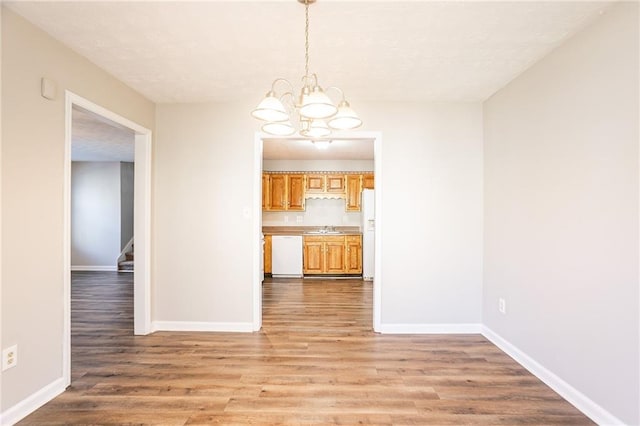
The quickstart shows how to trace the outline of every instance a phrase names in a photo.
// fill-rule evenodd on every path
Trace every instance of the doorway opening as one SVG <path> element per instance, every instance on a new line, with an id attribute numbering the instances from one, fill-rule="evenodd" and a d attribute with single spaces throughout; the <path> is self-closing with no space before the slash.
<path id="1" fill-rule="evenodd" d="M 114 245 L 118 250 L 111 266 L 95 265 L 86 269 L 101 270 L 116 270 L 118 261 L 126 259 L 125 252 L 129 250 L 135 237 L 135 262 L 133 268 L 133 333 L 139 335 L 151 333 L 150 302 L 150 244 L 151 148 L 151 131 L 117 114 L 87 100 L 67 90 L 65 94 L 65 123 L 64 232 L 63 255 L 64 263 L 64 317 L 63 374 L 67 387 L 71 382 L 71 276 L 72 262 L 72 157 L 85 155 L 85 159 L 91 156 L 91 149 L 99 151 L 100 147 L 108 152 L 102 154 L 108 155 L 109 142 L 117 144 L 117 140 L 107 141 L 98 146 L 84 145 L 85 153 L 76 153 L 72 156 L 74 132 L 74 115 L 77 124 L 84 119 L 86 126 L 92 127 L 87 132 L 104 130 L 105 123 L 131 136 L 132 142 L 131 162 L 136 164 L 134 170 L 128 165 L 120 166 L 119 162 L 113 162 L 108 165 L 102 164 L 92 170 L 85 164 L 76 168 L 77 175 L 88 174 L 95 177 L 118 173 L 123 181 L 133 179 L 133 197 L 128 197 L 125 208 L 133 211 L 131 227 L 130 218 L 125 220 L 124 227 L 120 221 L 117 235 L 111 235 L 113 241 L 109 242 L 107 237 L 107 246 Z M 113 257 L 113 248 L 110 253 L 92 253 L 89 259 L 99 259 L 101 255 Z M 80 260 L 78 253 L 74 253 L 74 261 L 81 263 L 87 259 Z M 89 205 L 97 201 L 89 199 Z M 118 200 L 118 209 L 120 204 L 122 200 Z M 89 233 L 90 226 L 85 228 Z"/>
<path id="2" fill-rule="evenodd" d="M 382 138 L 380 132 L 354 132 L 347 138 L 335 138 L 331 144 L 341 149 L 342 154 L 328 155 L 318 150 L 311 141 L 293 137 L 277 139 L 259 133 L 255 134 L 254 181 L 254 237 L 254 269 L 253 328 L 258 331 L 262 326 L 262 278 L 263 240 L 262 236 L 263 224 L 262 182 L 263 166 L 265 171 L 312 172 L 321 170 L 323 163 L 329 166 L 325 171 L 330 171 L 353 173 L 374 171 L 375 227 L 373 232 L 374 260 L 374 277 L 372 282 L 373 302 L 372 311 L 374 331 L 378 331 L 381 321 L 380 313 L 382 280 L 381 271 L 381 262 L 382 250 L 380 242 L 382 223 Z M 301 214 L 294 212 L 290 215 L 283 213 L 276 217 L 270 217 L 267 222 L 278 221 L 280 226 L 318 226 L 323 219 L 317 220 L 308 216 L 306 211 Z M 343 214 L 337 217 L 331 217 L 333 221 L 340 221 L 339 225 L 354 225 L 362 230 L 360 214 L 359 209 L 356 215 Z M 348 153 L 355 150 L 358 145 L 362 148 L 367 145 L 370 152 L 369 157 L 355 158 Z M 333 198 L 331 206 L 315 205 L 316 209 L 323 210 L 325 214 L 330 210 L 329 216 L 335 216 L 337 204 Z M 303 153 L 296 152 L 295 146 L 304 146 Z M 342 199 L 342 207 L 348 200 Z"/>

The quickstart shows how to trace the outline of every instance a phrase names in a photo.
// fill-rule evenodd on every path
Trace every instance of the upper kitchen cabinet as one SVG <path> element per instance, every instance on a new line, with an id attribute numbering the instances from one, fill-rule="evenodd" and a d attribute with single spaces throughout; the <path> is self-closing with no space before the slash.
<path id="1" fill-rule="evenodd" d="M 344 197 L 345 191 L 345 175 L 322 172 L 318 172 L 314 173 L 306 173 L 305 196 L 312 198 L 323 198 Z"/>
<path id="2" fill-rule="evenodd" d="M 270 175 L 263 172 L 262 177 L 262 209 L 267 211 L 270 207 Z"/>
<path id="3" fill-rule="evenodd" d="M 345 194 L 345 175 L 341 174 L 328 174 L 326 177 L 326 192 L 333 194 Z"/>
<path id="4" fill-rule="evenodd" d="M 372 174 L 363 174 L 362 177 L 362 189 L 374 189 L 374 174 L 370 173 Z"/>
<path id="5" fill-rule="evenodd" d="M 345 198 L 345 211 L 350 212 L 361 211 L 360 201 L 362 189 L 373 189 L 374 181 L 374 174 L 370 172 L 356 172 L 348 171 L 340 172 L 317 171 L 313 172 L 264 172 L 262 179 L 262 205 L 264 211 L 305 211 L 305 198 Z"/>
<path id="6" fill-rule="evenodd" d="M 326 182 L 326 175 L 322 174 L 306 174 L 306 183 L 305 190 L 306 194 L 321 194 L 325 192 Z"/>
<path id="7" fill-rule="evenodd" d="M 286 176 L 288 177 L 287 189 L 288 193 L 287 210 L 294 211 L 303 211 L 305 208 L 305 176 L 301 174 L 292 175 L 294 174 Z"/>
<path id="8" fill-rule="evenodd" d="M 303 211 L 305 207 L 304 200 L 304 174 L 264 174 L 268 177 L 263 176 L 263 209 L 270 211 Z"/>
<path id="9" fill-rule="evenodd" d="M 355 174 L 351 175 L 346 175 L 346 211 L 361 211 L 361 203 L 362 179 L 362 175 Z"/>
<path id="10" fill-rule="evenodd" d="M 277 211 L 286 210 L 287 204 L 287 175 L 283 174 L 271 174 L 268 179 L 269 182 L 268 187 L 268 205 L 267 210 Z"/>

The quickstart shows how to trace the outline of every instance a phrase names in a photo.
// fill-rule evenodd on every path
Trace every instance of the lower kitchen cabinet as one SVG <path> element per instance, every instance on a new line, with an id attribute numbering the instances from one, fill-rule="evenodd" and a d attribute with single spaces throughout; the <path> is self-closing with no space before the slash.
<path id="1" fill-rule="evenodd" d="M 361 236 L 357 235 L 339 236 L 332 235 L 328 236 L 305 236 L 303 247 L 303 274 L 354 274 L 362 272 L 362 259 Z"/>
<path id="2" fill-rule="evenodd" d="M 265 241 L 264 246 L 264 274 L 272 274 L 272 235 L 265 235 L 264 238 Z"/>
<path id="3" fill-rule="evenodd" d="M 345 273 L 350 274 L 358 274 L 362 273 L 362 237 L 359 235 L 350 235 L 345 237 L 346 255 L 345 269 Z"/>

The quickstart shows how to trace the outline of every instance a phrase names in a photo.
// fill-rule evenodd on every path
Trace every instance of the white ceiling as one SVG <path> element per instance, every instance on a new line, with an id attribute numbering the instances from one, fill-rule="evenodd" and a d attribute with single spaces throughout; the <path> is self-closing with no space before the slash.
<path id="1" fill-rule="evenodd" d="M 263 158 L 267 160 L 283 159 L 294 160 L 374 160 L 374 145 L 373 140 L 367 139 L 333 139 L 327 149 L 323 150 L 319 149 L 309 140 L 294 138 L 288 139 L 265 139 L 263 146 Z"/>
<path id="2" fill-rule="evenodd" d="M 311 32 L 310 69 L 317 73 L 323 86 L 340 86 L 356 109 L 358 101 L 371 100 L 406 101 L 482 101 L 594 19 L 606 8 L 607 2 L 579 1 L 355 1 L 320 0 L 310 6 Z M 3 2 L 9 7 L 152 100 L 159 103 L 246 100 L 259 101 L 275 78 L 281 76 L 297 83 L 303 73 L 304 43 L 304 7 L 295 0 L 267 1 L 228 0 L 224 1 L 146 1 L 132 2 L 110 1 L 88 1 Z"/>
<path id="3" fill-rule="evenodd" d="M 128 129 L 110 120 L 78 107 L 74 105 L 72 113 L 72 150 L 71 157 L 72 161 L 116 161 L 133 162 L 135 141 L 133 130 Z"/>
<path id="4" fill-rule="evenodd" d="M 310 68 L 318 74 L 320 85 L 341 87 L 357 112 L 358 101 L 483 101 L 571 36 L 604 13 L 611 1 L 416 1 L 318 0 L 310 9 Z M 156 103 L 243 100 L 257 103 L 276 77 L 284 77 L 297 84 L 304 70 L 304 7 L 295 0 L 123 1 L 5 1 L 4 4 Z M 318 152 L 309 144 L 294 144 L 281 142 L 265 143 L 265 155 L 287 158 L 317 156 Z M 326 158 L 365 157 L 373 154 L 365 150 L 358 152 L 355 147 L 366 148 L 371 145 L 355 144 L 350 149 L 344 140 L 323 153 Z M 98 137 L 87 134 L 74 155 L 89 155 L 90 140 Z M 96 148 L 96 153 L 114 145 L 125 147 L 112 132 L 110 142 Z M 74 142 L 83 139 L 79 132 Z"/>

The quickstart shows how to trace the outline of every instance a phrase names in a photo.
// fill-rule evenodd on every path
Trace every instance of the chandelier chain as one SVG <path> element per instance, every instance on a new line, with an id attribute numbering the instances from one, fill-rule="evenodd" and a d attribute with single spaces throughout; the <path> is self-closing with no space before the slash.
<path id="1" fill-rule="evenodd" d="M 305 76 L 309 76 L 309 4 L 308 0 L 305 0 Z"/>

